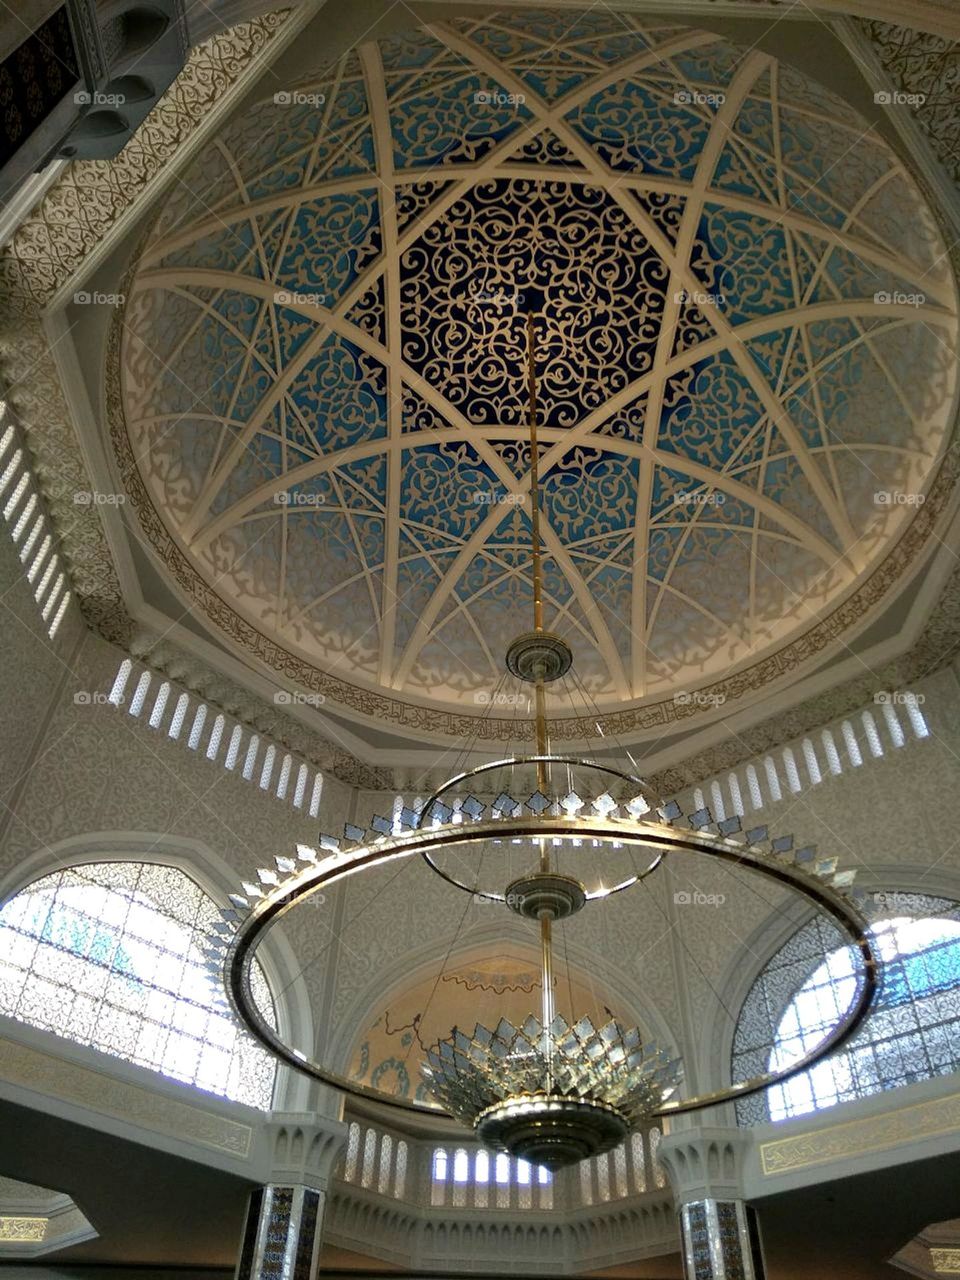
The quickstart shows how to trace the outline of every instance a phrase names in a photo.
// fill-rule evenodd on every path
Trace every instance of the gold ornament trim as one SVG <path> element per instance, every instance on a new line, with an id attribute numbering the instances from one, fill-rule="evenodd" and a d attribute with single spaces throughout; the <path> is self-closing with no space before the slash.
<path id="1" fill-rule="evenodd" d="M 925 1139 L 955 1132 L 960 1126 L 960 1093 L 946 1098 L 931 1100 L 879 1115 L 832 1125 L 822 1129 L 760 1145 L 761 1168 L 764 1177 L 772 1177 L 846 1158 L 878 1152 Z"/>
<path id="2" fill-rule="evenodd" d="M 0 1243 L 4 1244 L 21 1243 L 42 1243 L 45 1237 L 48 1223 L 47 1217 L 29 1217 L 7 1216 L 0 1216 Z"/>

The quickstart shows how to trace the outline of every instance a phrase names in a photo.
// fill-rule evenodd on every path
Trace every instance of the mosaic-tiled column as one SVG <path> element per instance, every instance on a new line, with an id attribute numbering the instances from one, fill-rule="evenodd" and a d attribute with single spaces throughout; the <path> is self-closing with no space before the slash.
<path id="1" fill-rule="evenodd" d="M 274 1157 L 270 1181 L 251 1194 L 235 1280 L 313 1280 L 317 1271 L 328 1182 L 346 1136 L 347 1126 L 335 1121 L 303 1117 L 279 1117 L 269 1125 Z"/>
<path id="2" fill-rule="evenodd" d="M 658 1158 L 666 1171 L 677 1202 L 685 1280 L 766 1280 L 756 1215 L 741 1197 L 741 1171 L 746 1139 L 742 1131 L 736 1129 L 696 1128 L 665 1135 L 658 1148 Z"/>
<path id="3" fill-rule="evenodd" d="M 764 1280 L 765 1275 L 753 1211 L 740 1200 L 720 1200 L 709 1198 L 683 1204 L 680 1209 L 683 1263 L 686 1280 Z"/>
<path id="4" fill-rule="evenodd" d="M 251 1195 L 240 1258 L 236 1272 L 237 1280 L 313 1280 L 318 1261 L 323 1213 L 324 1192 L 300 1185 L 269 1185 L 256 1189 Z"/>

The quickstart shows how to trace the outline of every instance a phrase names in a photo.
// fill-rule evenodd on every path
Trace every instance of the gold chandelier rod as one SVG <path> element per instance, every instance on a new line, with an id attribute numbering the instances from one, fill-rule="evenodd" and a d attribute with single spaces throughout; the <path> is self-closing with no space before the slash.
<path id="1" fill-rule="evenodd" d="M 537 424 L 538 406 L 535 357 L 535 314 L 530 312 L 526 320 L 529 436 L 531 453 L 529 489 L 531 508 L 534 632 L 543 633 L 542 572 L 542 547 L 540 525 L 539 471 Z M 536 752 L 539 757 L 548 754 L 544 683 L 542 676 L 538 675 L 535 684 L 535 718 Z M 537 767 L 538 785 L 543 792 L 547 784 L 546 769 L 542 760 Z M 549 870 L 549 864 L 543 865 L 543 851 L 541 857 L 541 870 Z"/>
<path id="2" fill-rule="evenodd" d="M 527 351 L 527 376 L 529 403 L 530 479 L 534 629 L 538 634 L 543 632 L 542 575 L 542 549 L 540 525 L 539 466 L 537 425 L 538 407 L 535 356 L 535 314 L 529 312 L 526 323 Z M 547 1062 L 547 1090 L 552 1090 L 553 1041 L 549 1031 L 555 1017 L 553 958 L 552 953 L 552 918 L 545 912 L 540 914 L 541 972 L 542 992 L 541 1019 L 543 1030 L 543 1045 Z M 538 787 L 545 795 L 548 783 L 546 762 L 541 758 L 548 754 L 544 681 L 542 673 L 538 672 L 535 683 L 535 725 Z M 542 838 L 538 841 L 540 872 L 544 874 L 551 872 L 549 842 Z"/>

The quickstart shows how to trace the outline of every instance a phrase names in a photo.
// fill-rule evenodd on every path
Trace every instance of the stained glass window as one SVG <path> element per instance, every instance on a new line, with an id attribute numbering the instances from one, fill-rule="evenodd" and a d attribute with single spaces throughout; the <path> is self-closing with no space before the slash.
<path id="1" fill-rule="evenodd" d="M 875 895 L 885 917 L 872 925 L 871 934 L 882 962 L 879 989 L 867 1020 L 846 1047 L 791 1080 L 737 1104 L 739 1123 L 748 1125 L 805 1114 L 846 1101 L 960 1069 L 960 903 L 921 895 L 892 892 Z M 734 1040 L 733 1080 L 742 1080 L 766 1070 L 782 1068 L 816 1046 L 849 1007 L 857 991 L 859 966 L 835 927 L 818 918 L 803 926 L 770 960 L 751 989 L 741 1011 Z"/>
<path id="2" fill-rule="evenodd" d="M 197 1087 L 261 1109 L 270 1109 L 275 1075 L 272 1058 L 242 1031 L 233 1017 L 215 1005 L 216 990 L 204 964 L 203 947 L 220 917 L 217 906 L 187 874 L 172 867 L 145 863 L 109 862 L 72 867 L 45 877 L 21 891 L 0 910 L 0 1012 Z M 273 1003 L 262 970 L 254 971 L 254 996 L 265 1017 L 274 1023 Z"/>

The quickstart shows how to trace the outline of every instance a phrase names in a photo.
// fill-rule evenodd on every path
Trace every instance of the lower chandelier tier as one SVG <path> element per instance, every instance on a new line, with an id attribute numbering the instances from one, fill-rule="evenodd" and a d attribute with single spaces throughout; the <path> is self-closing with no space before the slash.
<path id="1" fill-rule="evenodd" d="M 571 1025 L 558 1014 L 546 1029 L 532 1013 L 519 1029 L 503 1018 L 493 1033 L 478 1023 L 470 1036 L 458 1029 L 429 1049 L 420 1073 L 435 1098 L 462 1122 L 474 1128 L 481 1141 L 507 1153 L 557 1169 L 614 1147 L 641 1120 L 658 1111 L 676 1091 L 682 1077 L 682 1064 L 654 1045 L 643 1043 L 639 1029 L 612 1020 L 597 1029 L 587 1016 Z"/>
<path id="2" fill-rule="evenodd" d="M 623 1141 L 630 1129 L 628 1122 L 616 1108 L 598 1101 L 553 1094 L 538 1094 L 513 1098 L 488 1108 L 476 1119 L 475 1132 L 484 1145 L 530 1163 L 556 1170 L 609 1151 Z"/>

